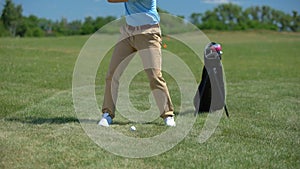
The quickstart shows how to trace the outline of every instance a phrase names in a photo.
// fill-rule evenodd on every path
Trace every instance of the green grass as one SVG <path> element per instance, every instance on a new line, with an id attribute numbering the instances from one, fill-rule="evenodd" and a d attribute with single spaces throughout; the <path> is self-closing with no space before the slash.
<path id="1" fill-rule="evenodd" d="M 82 36 L 54 38 L 32 38 L 18 39 L 4 38 L 0 39 L 0 120 L 0 168 L 281 168 L 300 168 L 300 72 L 299 68 L 300 60 L 298 53 L 300 46 L 300 34 L 268 32 L 207 32 L 208 37 L 213 41 L 220 42 L 223 46 L 223 63 L 226 75 L 227 87 L 227 102 L 231 117 L 229 120 L 224 115 L 215 132 L 209 140 L 202 144 L 198 143 L 197 139 L 207 115 L 202 113 L 197 119 L 193 128 L 184 140 L 172 149 L 160 155 L 148 158 L 138 159 L 125 158 L 109 153 L 98 146 L 88 137 L 77 119 L 72 100 L 72 76 L 75 63 L 78 55 L 88 37 Z M 127 135 L 134 137 L 149 137 L 166 130 L 159 118 L 152 124 L 135 124 L 138 129 L 136 133 L 129 132 L 128 128 L 132 124 L 118 115 L 115 120 L 119 125 L 111 126 Z M 138 104 L 137 108 L 143 110 L 149 107 L 148 99 L 149 91 L 144 73 L 139 73 L 131 87 L 133 94 L 130 98 L 133 102 Z M 178 42 L 172 40 L 167 42 L 169 50 L 183 57 L 193 55 Z M 180 97 L 178 93 L 178 88 L 173 78 L 165 74 L 176 109 L 180 103 Z M 110 57 L 106 57 L 100 65 L 104 67 L 98 70 L 97 86 L 103 83 L 104 70 L 107 66 Z M 200 78 L 202 65 L 191 62 L 193 73 Z M 101 98 L 104 90 L 96 90 L 97 98 Z M 136 90 L 142 88 L 146 90 Z"/>

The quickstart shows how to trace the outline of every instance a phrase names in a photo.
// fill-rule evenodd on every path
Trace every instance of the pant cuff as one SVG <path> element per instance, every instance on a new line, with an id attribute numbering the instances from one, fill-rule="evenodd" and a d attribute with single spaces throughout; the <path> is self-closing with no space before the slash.
<path id="1" fill-rule="evenodd" d="M 107 113 L 111 116 L 112 120 L 115 116 L 115 114 L 111 112 L 113 111 L 109 110 L 111 109 L 106 108 L 102 109 L 102 113 Z"/>
<path id="2" fill-rule="evenodd" d="M 160 117 L 163 118 L 165 118 L 169 116 L 174 116 L 174 112 L 172 111 L 166 111 L 168 112 L 164 112 L 163 115 L 162 113 Z"/>

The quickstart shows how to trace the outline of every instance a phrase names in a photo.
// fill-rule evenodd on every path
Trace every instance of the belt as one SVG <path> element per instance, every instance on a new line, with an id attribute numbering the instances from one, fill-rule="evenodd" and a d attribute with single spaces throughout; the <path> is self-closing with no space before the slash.
<path id="1" fill-rule="evenodd" d="M 127 25 L 128 30 L 132 30 L 130 31 L 137 30 L 143 30 L 151 28 L 159 28 L 159 24 L 152 24 L 154 25 L 146 24 L 148 25 L 135 26 Z"/>

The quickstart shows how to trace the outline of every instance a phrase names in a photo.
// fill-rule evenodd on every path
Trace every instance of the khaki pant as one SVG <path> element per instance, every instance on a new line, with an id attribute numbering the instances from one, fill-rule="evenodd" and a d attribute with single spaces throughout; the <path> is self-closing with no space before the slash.
<path id="1" fill-rule="evenodd" d="M 136 52 L 139 52 L 143 65 L 145 71 L 149 80 L 151 89 L 157 105 L 160 111 L 160 115 L 163 119 L 167 116 L 174 116 L 173 111 L 174 111 L 172 103 L 166 83 L 162 76 L 161 69 L 161 33 L 160 29 L 158 25 L 150 26 L 132 27 L 127 25 L 123 25 L 120 30 L 121 34 L 121 38 L 115 46 L 113 54 L 110 62 L 109 69 L 106 76 L 106 84 L 105 91 L 104 100 L 102 108 L 102 112 L 108 112 L 113 119 L 115 115 L 115 107 L 118 93 L 119 79 L 129 62 Z"/>

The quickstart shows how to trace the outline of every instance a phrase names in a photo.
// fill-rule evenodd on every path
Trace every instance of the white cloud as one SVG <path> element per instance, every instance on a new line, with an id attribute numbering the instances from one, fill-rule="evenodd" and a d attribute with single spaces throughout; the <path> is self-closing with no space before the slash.
<path id="1" fill-rule="evenodd" d="M 232 3 L 238 3 L 236 1 L 230 0 L 202 0 L 203 3 L 213 4 L 217 4 Z"/>

